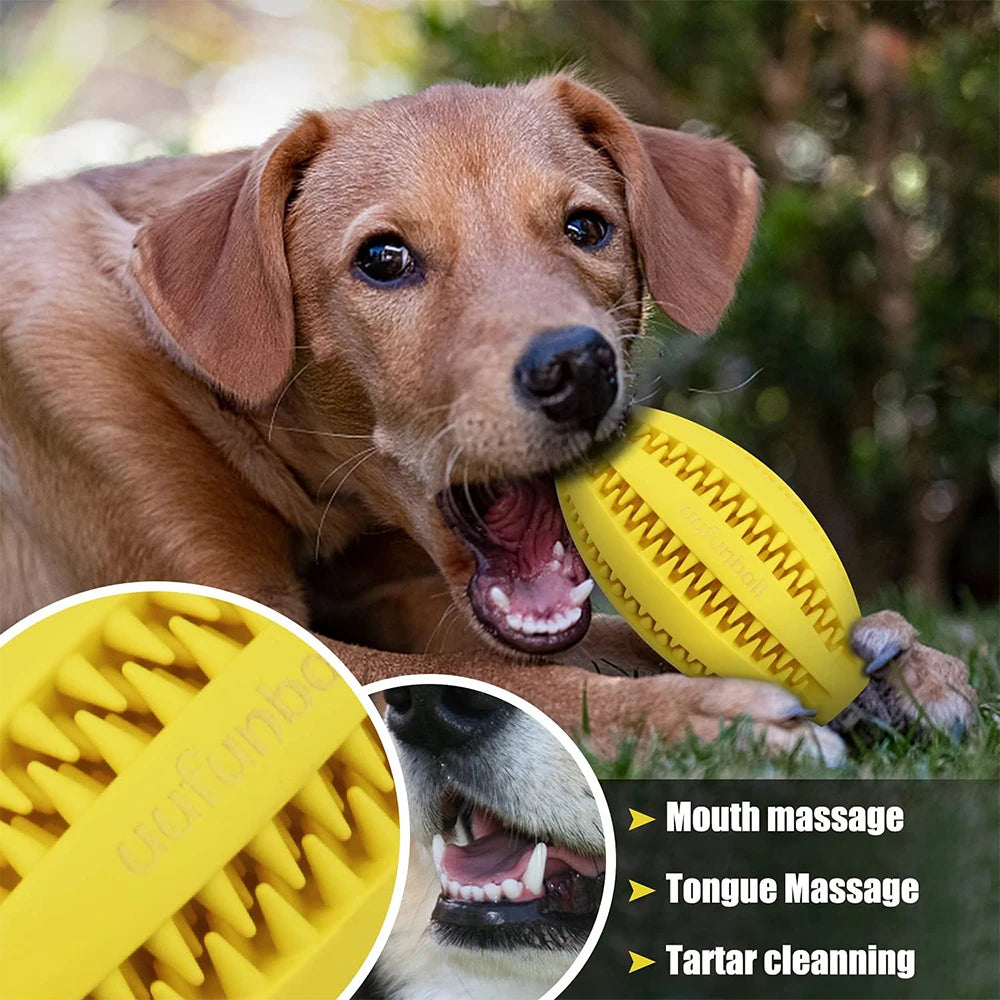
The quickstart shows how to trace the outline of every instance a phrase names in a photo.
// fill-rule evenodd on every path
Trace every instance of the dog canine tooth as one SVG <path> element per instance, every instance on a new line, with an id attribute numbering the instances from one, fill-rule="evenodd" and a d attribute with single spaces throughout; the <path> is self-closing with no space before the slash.
<path id="1" fill-rule="evenodd" d="M 449 880 L 447 874 L 441 871 L 440 876 L 440 880 L 443 893 L 449 893 Z"/>
<path id="2" fill-rule="evenodd" d="M 567 623 L 566 628 L 575 623 L 582 617 L 582 609 L 578 606 L 567 613 Z"/>
<path id="3" fill-rule="evenodd" d="M 500 886 L 495 883 L 486 883 L 483 887 L 484 894 L 487 899 L 492 902 L 498 902 L 501 898 L 503 894 Z"/>
<path id="4" fill-rule="evenodd" d="M 467 846 L 473 839 L 469 830 L 463 817 L 459 816 L 455 821 L 454 831 L 455 835 L 455 842 L 460 846 Z"/>
<path id="5" fill-rule="evenodd" d="M 442 870 L 442 861 L 445 850 L 445 843 L 442 835 L 436 834 L 433 839 L 432 844 L 432 853 L 435 867 L 440 874 Z"/>
<path id="6" fill-rule="evenodd" d="M 569 599 L 572 604 L 579 606 L 588 598 L 594 587 L 594 582 L 593 578 L 588 578 L 572 589 L 569 594 Z"/>
<path id="7" fill-rule="evenodd" d="M 500 886 L 504 896 L 511 901 L 518 899 L 522 895 L 523 889 L 523 883 L 518 880 L 508 878 L 503 880 Z"/>
<path id="8" fill-rule="evenodd" d="M 504 613 L 510 612 L 510 602 L 508 597 L 499 586 L 494 586 L 489 590 L 489 595 L 494 604 Z"/>
<path id="9" fill-rule="evenodd" d="M 534 849 L 523 876 L 523 885 L 530 892 L 535 894 L 541 893 L 544 880 L 544 874 L 547 858 L 547 845 L 542 842 L 538 842 Z"/>
<path id="10" fill-rule="evenodd" d="M 554 544 L 553 549 L 553 554 L 556 560 L 561 561 L 565 555 L 565 549 L 561 541 L 557 540 Z"/>

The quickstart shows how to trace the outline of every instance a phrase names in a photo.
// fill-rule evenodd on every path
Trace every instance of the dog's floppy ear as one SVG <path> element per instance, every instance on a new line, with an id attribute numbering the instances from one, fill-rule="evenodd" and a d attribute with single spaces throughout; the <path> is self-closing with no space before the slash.
<path id="1" fill-rule="evenodd" d="M 568 76 L 558 75 L 540 80 L 593 146 L 608 155 L 625 180 L 626 204 L 649 292 L 666 313 L 692 331 L 703 334 L 714 330 L 735 292 L 735 282 L 743 266 L 753 236 L 760 200 L 760 182 L 749 159 L 730 142 L 629 122 L 609 99 Z"/>
<path id="2" fill-rule="evenodd" d="M 295 339 L 292 291 L 285 255 L 283 227 L 286 205 L 300 170 L 324 143 L 328 127 L 320 115 L 310 114 L 251 153 L 234 168 L 188 195 L 156 212 L 136 233 L 131 267 L 137 283 L 183 360 L 238 401 L 253 406 L 266 402 L 278 389 L 293 364 Z"/>

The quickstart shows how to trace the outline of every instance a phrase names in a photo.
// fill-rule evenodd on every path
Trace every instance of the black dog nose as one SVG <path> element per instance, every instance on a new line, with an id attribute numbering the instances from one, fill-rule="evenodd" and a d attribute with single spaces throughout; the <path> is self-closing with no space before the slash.
<path id="1" fill-rule="evenodd" d="M 491 696 L 474 690 L 444 685 L 416 685 L 391 688 L 385 691 L 385 698 L 389 706 L 385 720 L 395 736 L 406 743 L 435 753 L 461 746 L 499 727 L 511 710 L 509 705 Z"/>
<path id="2" fill-rule="evenodd" d="M 528 406 L 540 410 L 553 422 L 593 433 L 615 400 L 617 393 L 617 365 L 613 348 L 597 330 L 586 326 L 574 326 L 542 332 L 534 339 L 515 366 L 514 380 L 517 391 Z"/>

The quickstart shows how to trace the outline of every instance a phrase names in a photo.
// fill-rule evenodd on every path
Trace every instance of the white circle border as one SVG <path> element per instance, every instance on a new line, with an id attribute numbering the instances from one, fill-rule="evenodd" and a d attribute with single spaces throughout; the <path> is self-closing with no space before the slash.
<path id="1" fill-rule="evenodd" d="M 607 923 L 615 889 L 617 864 L 617 848 L 611 813 L 603 790 L 593 769 L 573 739 L 549 717 L 534 705 L 501 687 L 460 675 L 427 673 L 398 676 L 373 682 L 362 688 L 369 696 L 398 686 L 434 684 L 468 688 L 491 695 L 521 710 L 540 724 L 555 737 L 581 770 L 593 794 L 601 820 L 605 839 L 605 883 L 595 922 L 583 946 L 565 973 L 539 1000 L 555 1000 L 576 978 L 594 950 Z"/>
<path id="2" fill-rule="evenodd" d="M 399 810 L 400 838 L 396 878 L 387 912 L 375 941 L 354 977 L 336 1000 L 348 1000 L 362 985 L 374 967 L 396 922 L 405 887 L 409 856 L 410 829 L 401 766 L 395 745 L 385 723 L 370 697 L 370 689 L 362 686 L 356 677 L 339 658 L 310 632 L 282 614 L 258 602 L 225 590 L 208 586 L 164 581 L 142 581 L 111 585 L 80 592 L 52 603 L 30 614 L 0 633 L 0 652 L 6 643 L 39 622 L 60 611 L 102 598 L 126 594 L 161 592 L 193 594 L 237 605 L 263 616 L 286 629 L 307 644 L 339 673 L 362 704 L 375 727 L 388 760 L 396 791 Z"/>

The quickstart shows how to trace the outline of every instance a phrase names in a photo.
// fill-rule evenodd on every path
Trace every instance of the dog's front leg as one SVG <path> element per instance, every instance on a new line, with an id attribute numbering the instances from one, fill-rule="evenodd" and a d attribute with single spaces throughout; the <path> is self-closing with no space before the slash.
<path id="1" fill-rule="evenodd" d="M 614 757 L 623 738 L 633 738 L 644 744 L 654 737 L 663 742 L 678 741 L 690 733 L 704 740 L 714 739 L 725 725 L 744 715 L 752 716 L 754 732 L 775 749 L 790 749 L 798 744 L 831 763 L 843 758 L 843 744 L 837 736 L 812 724 L 797 698 L 777 685 L 740 679 L 690 678 L 673 672 L 638 678 L 607 675 L 569 665 L 521 664 L 503 660 L 486 652 L 434 654 L 399 654 L 364 648 L 324 638 L 325 643 L 363 683 L 414 674 L 447 674 L 473 678 L 503 688 L 536 706 L 572 735 L 582 739 L 601 757 Z"/>

